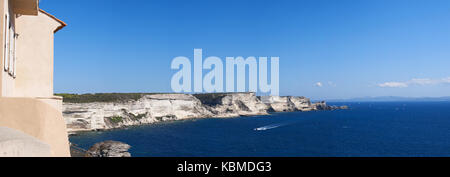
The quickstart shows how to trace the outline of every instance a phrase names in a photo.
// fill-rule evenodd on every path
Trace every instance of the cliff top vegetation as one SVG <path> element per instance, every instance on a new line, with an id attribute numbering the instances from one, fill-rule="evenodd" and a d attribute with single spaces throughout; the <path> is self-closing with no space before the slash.
<path id="1" fill-rule="evenodd" d="M 166 94 L 177 94 L 175 93 L 105 93 L 83 94 L 75 94 L 62 93 L 54 95 L 63 97 L 63 101 L 66 103 L 82 103 L 105 102 L 117 102 L 136 101 L 140 99 L 145 95 Z M 203 104 L 212 105 L 220 104 L 221 99 L 229 93 L 207 93 L 205 94 L 194 94 L 195 97 L 201 100 Z"/>
<path id="2" fill-rule="evenodd" d="M 157 94 L 155 93 L 105 93 L 85 94 L 68 94 L 65 93 L 61 94 L 56 94 L 54 95 L 63 97 L 63 101 L 67 103 L 83 103 L 102 102 L 115 102 L 132 101 L 136 101 L 146 95 Z"/>

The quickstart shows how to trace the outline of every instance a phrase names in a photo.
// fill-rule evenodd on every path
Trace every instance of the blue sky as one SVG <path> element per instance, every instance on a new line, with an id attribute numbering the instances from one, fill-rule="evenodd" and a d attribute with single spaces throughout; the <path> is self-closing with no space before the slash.
<path id="1" fill-rule="evenodd" d="M 57 0 L 41 0 L 40 7 L 69 24 L 55 35 L 55 67 L 54 86 L 57 93 L 139 92 L 171 92 L 170 82 L 172 76 L 176 71 L 170 69 L 172 58 L 179 56 L 187 56 L 193 60 L 193 48 L 202 48 L 205 56 L 218 56 L 223 59 L 227 56 L 280 56 L 280 95 L 308 96 L 315 99 L 334 98 L 348 98 L 370 96 L 411 96 L 416 97 L 429 96 L 433 97 L 450 95 L 450 0 L 312 0 L 305 1 L 255 0 L 92 0 L 65 1 Z"/>

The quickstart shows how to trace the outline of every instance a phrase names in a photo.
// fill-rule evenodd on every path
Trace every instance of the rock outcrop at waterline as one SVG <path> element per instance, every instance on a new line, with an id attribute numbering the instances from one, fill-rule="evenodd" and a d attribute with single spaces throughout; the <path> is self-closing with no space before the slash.
<path id="1" fill-rule="evenodd" d="M 258 115 L 266 115 L 272 112 L 310 111 L 317 110 L 329 110 L 338 108 L 328 106 L 323 102 L 313 104 L 308 98 L 302 97 L 271 97 L 273 96 L 258 97 L 253 93 L 217 93 L 213 94 L 198 94 L 194 95 L 186 94 L 143 94 L 137 98 L 134 94 L 131 100 L 126 97 L 117 100 L 101 99 L 108 101 L 90 102 L 76 101 L 70 100 L 63 105 L 63 115 L 66 121 L 69 132 L 100 130 L 119 128 L 129 126 L 147 124 L 158 122 L 198 118 L 223 118 Z"/>
<path id="2" fill-rule="evenodd" d="M 264 97 L 259 97 L 261 101 L 272 108 L 274 112 L 288 112 L 299 111 L 303 111 L 322 110 L 319 108 L 318 110 L 316 104 L 312 104 L 310 100 L 310 99 L 303 97 L 283 96 L 285 97 L 279 96 L 262 96 Z"/>
<path id="3" fill-rule="evenodd" d="M 87 157 L 131 157 L 131 154 L 127 151 L 132 147 L 129 145 L 121 142 L 115 141 L 104 141 L 106 142 L 101 142 L 94 145 L 87 151 L 86 156 Z"/>
<path id="4" fill-rule="evenodd" d="M 131 157 L 131 153 L 127 151 L 132 147 L 129 145 L 121 142 L 108 140 L 109 141 L 106 141 L 94 144 L 89 150 L 86 150 L 82 148 L 75 144 L 70 143 L 70 147 L 71 157 Z"/>

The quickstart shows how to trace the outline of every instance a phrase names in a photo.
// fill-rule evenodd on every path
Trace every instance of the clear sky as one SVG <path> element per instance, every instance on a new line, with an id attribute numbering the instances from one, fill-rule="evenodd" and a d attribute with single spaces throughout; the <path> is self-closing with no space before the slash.
<path id="1" fill-rule="evenodd" d="M 300 0 L 285 1 L 275 0 L 132 0 L 79 0 L 75 1 L 55 0 L 41 0 L 40 7 L 66 22 L 68 26 L 55 35 L 55 67 L 54 86 L 57 93 L 139 92 L 171 92 L 170 81 L 175 71 L 170 69 L 172 58 L 179 56 L 187 56 L 193 60 L 193 48 L 202 48 L 205 56 L 219 56 L 223 59 L 227 56 L 280 56 L 280 95 L 307 96 L 315 99 L 332 98 L 347 98 L 371 96 L 450 96 L 450 1 L 446 0 Z"/>

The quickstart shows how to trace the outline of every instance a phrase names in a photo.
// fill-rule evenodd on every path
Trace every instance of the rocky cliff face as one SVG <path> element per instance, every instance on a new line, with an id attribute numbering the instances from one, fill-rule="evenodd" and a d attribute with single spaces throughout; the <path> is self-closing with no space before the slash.
<path id="1" fill-rule="evenodd" d="M 270 108 L 271 107 L 261 102 L 261 100 L 256 97 L 254 93 L 232 93 L 228 94 L 202 94 L 194 95 L 203 105 L 212 115 L 212 117 L 224 117 L 222 118 L 231 117 L 245 116 L 256 115 L 267 115 Z"/>
<path id="2" fill-rule="evenodd" d="M 302 97 L 258 97 L 253 93 L 225 93 L 223 94 L 200 94 L 196 95 L 180 94 L 159 94 L 145 95 L 136 100 L 124 100 L 112 102 L 72 103 L 64 103 L 63 108 L 63 115 L 66 121 L 69 132 L 84 131 L 101 130 L 117 128 L 128 126 L 154 123 L 158 122 L 197 118 L 224 118 L 257 115 L 265 115 L 271 112 L 303 111 L 320 110 L 327 110 L 330 108 L 323 102 L 316 104 L 312 104 L 309 99 Z"/>
<path id="3" fill-rule="evenodd" d="M 89 149 L 85 155 L 87 157 L 131 157 L 131 154 L 127 151 L 132 147 L 129 145 L 121 142 L 115 141 L 104 141 L 106 142 L 101 142 L 94 145 Z"/>
<path id="4" fill-rule="evenodd" d="M 178 94 L 158 94 L 156 95 L 147 95 L 136 101 L 131 100 L 120 102 L 105 102 L 83 103 L 64 103 L 63 108 L 63 114 L 66 120 L 68 131 L 77 131 L 109 129 L 127 126 L 153 123 L 163 121 L 208 117 L 212 116 L 211 112 L 204 107 L 200 101 L 192 95 Z"/>
<path id="5" fill-rule="evenodd" d="M 267 105 L 268 105 L 276 112 L 282 112 L 303 111 L 307 111 L 316 110 L 311 103 L 310 99 L 303 97 L 297 97 L 287 96 L 283 97 L 277 96 L 262 96 L 264 97 L 260 97 L 260 100 Z"/>

